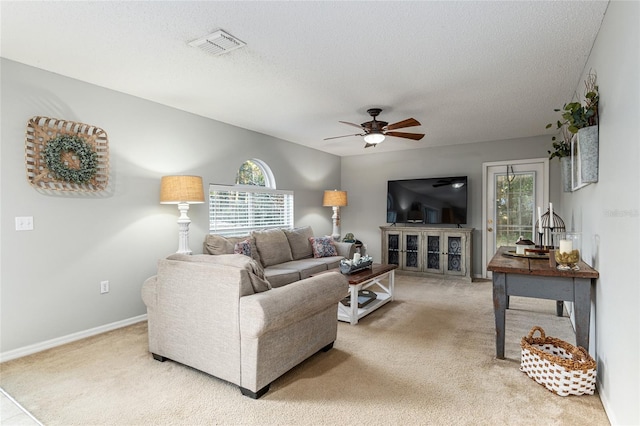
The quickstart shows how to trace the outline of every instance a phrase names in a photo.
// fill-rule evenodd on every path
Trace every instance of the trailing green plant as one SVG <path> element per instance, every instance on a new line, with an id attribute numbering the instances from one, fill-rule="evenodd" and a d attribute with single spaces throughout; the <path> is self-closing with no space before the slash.
<path id="1" fill-rule="evenodd" d="M 558 130 L 565 126 L 573 134 L 577 133 L 580 128 L 596 125 L 598 124 L 598 108 L 599 98 L 598 87 L 596 83 L 597 76 L 594 72 L 590 72 L 585 81 L 585 100 L 584 105 L 580 102 L 572 102 L 564 104 L 563 109 L 554 109 L 555 112 L 560 112 L 564 121 L 558 120 L 556 124 Z M 545 128 L 550 128 L 554 124 L 550 123 Z"/>
<path id="2" fill-rule="evenodd" d="M 566 157 L 571 155 L 571 141 L 572 135 L 577 133 L 580 128 L 596 125 L 598 124 L 598 108 L 599 98 L 598 87 L 596 83 L 597 76 L 594 72 L 590 72 L 585 81 L 585 97 L 584 105 L 580 102 L 572 102 L 564 104 L 563 109 L 554 109 L 555 112 L 561 112 L 562 120 L 558 120 L 556 124 L 556 130 L 562 130 L 563 136 L 563 140 L 559 140 L 554 136 L 552 138 L 554 151 L 547 151 L 550 155 L 549 159 Z M 545 127 L 548 129 L 552 127 L 554 123 L 550 123 Z"/>

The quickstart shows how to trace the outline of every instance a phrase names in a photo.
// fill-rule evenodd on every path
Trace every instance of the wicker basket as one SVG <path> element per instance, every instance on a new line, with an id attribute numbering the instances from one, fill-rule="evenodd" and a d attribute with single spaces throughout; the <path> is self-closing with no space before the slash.
<path id="1" fill-rule="evenodd" d="M 527 337 L 523 337 L 521 341 L 522 352 L 520 369 L 535 381 L 559 396 L 593 394 L 595 390 L 596 374 L 596 363 L 584 348 L 574 346 L 557 338 L 546 337 L 543 328 L 534 325 Z M 540 334 L 539 338 L 532 337 L 537 330 Z"/>

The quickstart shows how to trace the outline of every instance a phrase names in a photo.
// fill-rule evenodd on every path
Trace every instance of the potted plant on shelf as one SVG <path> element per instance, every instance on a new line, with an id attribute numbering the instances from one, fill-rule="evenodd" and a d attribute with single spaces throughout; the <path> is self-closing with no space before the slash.
<path id="1" fill-rule="evenodd" d="M 555 152 L 550 154 L 550 158 L 556 157 L 563 159 L 568 144 L 568 152 L 566 156 L 570 156 L 572 135 L 577 133 L 577 141 L 582 163 L 580 167 L 582 182 L 586 183 L 597 182 L 598 178 L 598 110 L 599 96 L 595 73 L 590 72 L 585 81 L 584 105 L 580 102 L 573 102 L 565 104 L 562 109 L 553 110 L 562 113 L 563 121 L 557 120 L 557 130 L 563 129 L 564 141 L 554 143 Z M 554 124 L 550 123 L 545 128 L 549 128 Z"/>

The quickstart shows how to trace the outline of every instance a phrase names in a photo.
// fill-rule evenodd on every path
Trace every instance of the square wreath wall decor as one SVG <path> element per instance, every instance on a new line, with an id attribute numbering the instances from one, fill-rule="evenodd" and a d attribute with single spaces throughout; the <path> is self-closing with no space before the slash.
<path id="1" fill-rule="evenodd" d="M 93 192 L 105 190 L 108 183 L 109 166 L 108 157 L 108 140 L 106 132 L 102 129 L 92 125 L 44 117 L 37 116 L 30 119 L 27 124 L 25 145 L 27 177 L 31 185 L 41 189 L 64 191 Z"/>

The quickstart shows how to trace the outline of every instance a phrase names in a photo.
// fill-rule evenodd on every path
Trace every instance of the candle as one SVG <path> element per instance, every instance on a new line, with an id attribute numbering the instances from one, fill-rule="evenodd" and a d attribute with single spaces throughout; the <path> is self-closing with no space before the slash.
<path id="1" fill-rule="evenodd" d="M 561 240 L 560 239 L 559 248 L 559 252 L 562 253 L 571 253 L 573 250 L 572 244 L 572 240 L 565 239 Z"/>
<path id="2" fill-rule="evenodd" d="M 553 207 L 552 203 L 549 203 L 550 209 L 550 218 L 549 227 L 552 228 L 554 227 L 554 218 Z"/>
<path id="3" fill-rule="evenodd" d="M 538 219 L 538 231 L 541 235 L 543 233 L 541 215 L 541 207 L 539 206 L 537 207 Z"/>
<path id="4" fill-rule="evenodd" d="M 361 258 L 361 254 L 359 253 L 354 253 L 353 262 L 353 263 L 357 263 L 360 259 Z"/>

